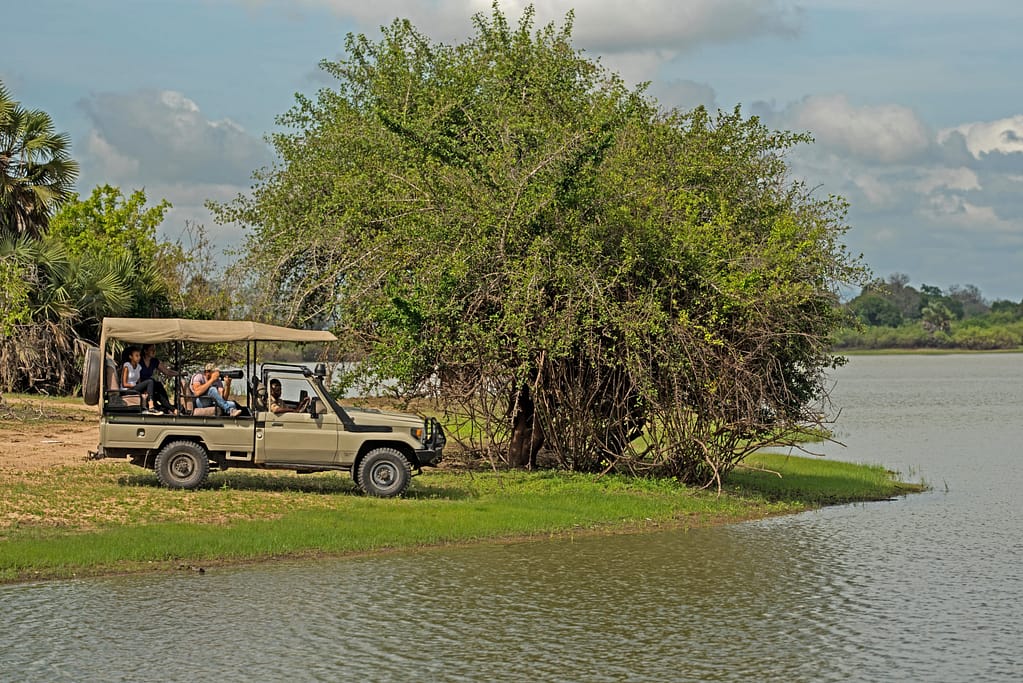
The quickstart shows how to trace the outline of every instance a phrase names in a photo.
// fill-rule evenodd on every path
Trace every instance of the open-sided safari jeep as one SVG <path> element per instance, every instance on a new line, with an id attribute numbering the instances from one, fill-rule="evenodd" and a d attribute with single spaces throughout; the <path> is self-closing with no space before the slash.
<path id="1" fill-rule="evenodd" d="M 135 465 L 154 470 L 161 483 L 172 488 L 195 489 L 203 484 L 211 470 L 224 470 L 231 467 L 293 470 L 302 473 L 333 470 L 349 472 L 360 489 L 373 496 L 390 497 L 404 493 L 414 472 L 439 463 L 446 438 L 437 420 L 413 415 L 342 407 L 327 391 L 325 366 L 256 362 L 258 342 L 324 342 L 337 340 L 330 332 L 299 330 L 246 321 L 205 321 L 174 319 L 107 318 L 103 321 L 100 346 L 86 349 L 83 371 L 83 394 L 86 404 L 100 406 L 100 442 L 94 457 L 128 459 Z M 232 417 L 214 408 L 195 408 L 186 373 L 169 387 L 178 414 L 148 414 L 138 393 L 119 388 L 118 367 L 105 350 L 114 342 L 137 344 L 172 344 L 176 355 L 182 342 L 245 344 L 246 370 L 235 372 L 240 381 L 234 385 L 231 398 L 239 404 L 240 414 Z M 277 414 L 267 409 L 266 392 L 272 382 L 280 382 L 282 404 L 301 411 Z"/>

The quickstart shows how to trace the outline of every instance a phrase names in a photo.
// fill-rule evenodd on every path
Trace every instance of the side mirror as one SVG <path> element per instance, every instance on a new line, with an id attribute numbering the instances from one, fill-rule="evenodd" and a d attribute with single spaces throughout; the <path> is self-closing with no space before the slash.
<path id="1" fill-rule="evenodd" d="M 314 419 L 318 417 L 319 411 L 319 397 L 314 397 L 309 400 L 308 411 L 309 415 Z"/>

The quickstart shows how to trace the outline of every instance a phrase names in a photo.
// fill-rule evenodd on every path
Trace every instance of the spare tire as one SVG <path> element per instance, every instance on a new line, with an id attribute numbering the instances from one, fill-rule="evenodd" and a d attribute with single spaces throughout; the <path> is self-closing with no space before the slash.
<path id="1" fill-rule="evenodd" d="M 82 393 L 84 401 L 87 405 L 94 406 L 99 403 L 100 391 L 100 374 L 103 368 L 102 356 L 101 351 L 98 347 L 91 346 L 87 347 L 84 355 L 82 379 Z"/>

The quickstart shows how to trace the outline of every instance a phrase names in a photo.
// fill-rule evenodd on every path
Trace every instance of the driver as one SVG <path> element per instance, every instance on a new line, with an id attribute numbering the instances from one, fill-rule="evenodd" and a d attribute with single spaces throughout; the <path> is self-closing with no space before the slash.
<path id="1" fill-rule="evenodd" d="M 309 397 L 305 398 L 294 407 L 289 406 L 281 397 L 282 385 L 279 379 L 272 379 L 269 384 L 268 408 L 272 412 L 278 415 L 286 413 L 301 413 L 307 408 L 309 401 Z"/>

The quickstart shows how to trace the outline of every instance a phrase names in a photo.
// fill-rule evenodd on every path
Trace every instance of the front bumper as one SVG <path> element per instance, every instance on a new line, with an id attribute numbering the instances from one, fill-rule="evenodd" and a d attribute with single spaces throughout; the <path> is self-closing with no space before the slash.
<path id="1" fill-rule="evenodd" d="M 425 433 L 423 443 L 423 448 L 416 450 L 416 458 L 421 466 L 433 466 L 438 464 L 442 458 L 443 449 L 446 443 L 446 437 L 440 424 L 436 419 L 431 417 L 425 421 Z"/>

